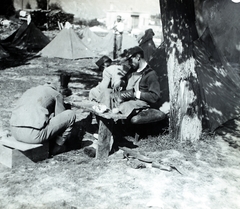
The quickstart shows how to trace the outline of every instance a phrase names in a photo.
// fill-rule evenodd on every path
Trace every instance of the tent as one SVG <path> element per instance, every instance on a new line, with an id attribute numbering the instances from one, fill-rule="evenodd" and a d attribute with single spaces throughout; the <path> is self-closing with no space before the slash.
<path id="1" fill-rule="evenodd" d="M 127 49 L 132 47 L 137 46 L 139 45 L 135 37 L 134 37 L 128 33 L 123 33 L 122 49 L 122 50 Z"/>
<path id="2" fill-rule="evenodd" d="M 35 26 L 33 22 L 30 22 L 29 26 L 25 21 L 15 32 L 1 42 L 2 46 L 8 50 L 14 53 L 18 52 L 22 53 L 27 52 L 37 52 L 41 50 L 43 48 L 50 42 L 48 38 L 43 34 L 41 30 L 40 30 Z"/>
<path id="3" fill-rule="evenodd" d="M 105 55 L 110 56 L 108 57 L 113 57 L 114 37 L 114 33 L 111 31 L 110 31 L 104 36 L 99 36 L 95 33 L 90 30 L 89 27 L 85 27 L 82 31 L 80 35 L 82 37 L 81 40 L 94 52 L 100 56 Z M 129 33 L 123 33 L 122 51 L 125 49 L 130 48 L 136 46 L 138 46 L 138 43 L 136 39 L 128 34 Z"/>
<path id="4" fill-rule="evenodd" d="M 91 31 L 89 27 L 84 27 L 86 28 L 81 29 L 80 33 L 80 37 L 81 39 L 84 43 L 85 44 L 90 48 L 93 49 L 99 44 L 101 44 L 101 40 L 103 40 L 103 37 L 98 36 L 97 34 Z"/>
<path id="5" fill-rule="evenodd" d="M 110 55 L 113 51 L 113 37 L 111 37 L 109 33 L 105 36 L 103 37 L 99 36 L 95 33 L 90 30 L 89 27 L 86 27 L 81 31 L 81 35 L 83 43 L 87 45 L 92 51 L 100 56 L 101 55 Z"/>
<path id="6" fill-rule="evenodd" d="M 97 57 L 96 54 L 89 49 L 89 47 L 84 44 L 72 28 L 63 28 L 52 41 L 39 52 L 40 55 L 46 57 L 55 57 L 67 59 L 77 59 L 84 58 Z"/>
<path id="7" fill-rule="evenodd" d="M 203 128 L 212 132 L 227 122 L 240 117 L 240 77 L 237 71 L 230 66 L 220 54 L 209 29 L 207 27 L 205 31 L 194 43 L 193 54 L 196 61 L 196 70 L 198 82 L 197 89 L 198 100 L 201 107 L 203 117 L 202 122 Z M 157 49 L 149 63 L 150 66 L 155 70 L 159 77 L 162 97 L 162 103 L 169 100 L 169 90 L 167 73 L 166 52 L 165 54 L 164 42 Z"/>
<path id="8" fill-rule="evenodd" d="M 207 28 L 203 34 L 199 39 L 195 41 L 194 46 L 194 56 L 197 62 L 196 70 L 200 88 L 199 87 L 200 92 L 204 118 L 203 117 L 204 126 L 208 128 L 213 131 L 218 127 L 226 122 L 235 118 L 239 117 L 240 111 L 240 78 L 237 71 L 227 64 L 223 56 L 220 54 L 209 29 Z"/>

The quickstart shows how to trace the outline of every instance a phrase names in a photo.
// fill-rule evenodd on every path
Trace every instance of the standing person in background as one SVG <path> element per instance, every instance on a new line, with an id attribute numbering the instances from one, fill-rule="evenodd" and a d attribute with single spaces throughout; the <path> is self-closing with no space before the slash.
<path id="1" fill-rule="evenodd" d="M 122 19 L 120 15 L 118 15 L 117 18 L 116 22 L 115 22 L 113 27 L 114 33 L 114 59 L 118 58 L 121 53 L 122 45 L 123 34 L 124 28 L 124 22 L 123 24 Z"/>
<path id="2" fill-rule="evenodd" d="M 153 55 L 156 50 L 156 46 L 153 40 L 153 36 L 155 35 L 152 29 L 151 28 L 146 30 L 145 29 L 145 33 L 138 42 L 139 42 L 139 46 L 143 49 L 144 53 L 144 59 L 147 61 L 145 62 L 149 62 L 153 56 Z"/>

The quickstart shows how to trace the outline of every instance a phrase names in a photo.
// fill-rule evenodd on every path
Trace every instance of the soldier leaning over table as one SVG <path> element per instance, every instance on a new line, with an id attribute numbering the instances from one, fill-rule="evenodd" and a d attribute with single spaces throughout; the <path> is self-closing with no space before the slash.
<path id="1" fill-rule="evenodd" d="M 35 144 L 39 144 L 49 140 L 49 141 L 53 142 L 53 146 L 49 153 L 52 155 L 58 154 L 65 151 L 65 141 L 69 139 L 71 134 L 72 129 L 76 118 L 75 113 L 71 110 L 66 110 L 64 106 L 63 95 L 58 91 L 57 84 L 49 83 L 37 86 L 29 89 L 25 92 L 23 94 L 17 102 L 15 107 L 12 112 L 12 115 L 10 121 L 12 135 L 14 136 L 16 140 L 27 143 Z"/>

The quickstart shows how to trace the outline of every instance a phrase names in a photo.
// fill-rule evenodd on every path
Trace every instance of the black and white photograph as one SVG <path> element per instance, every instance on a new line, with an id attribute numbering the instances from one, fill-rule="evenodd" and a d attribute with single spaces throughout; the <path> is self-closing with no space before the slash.
<path id="1" fill-rule="evenodd" d="M 1 0 L 0 17 L 0 209 L 240 209 L 240 34 L 240 0 L 53 0 Z"/>

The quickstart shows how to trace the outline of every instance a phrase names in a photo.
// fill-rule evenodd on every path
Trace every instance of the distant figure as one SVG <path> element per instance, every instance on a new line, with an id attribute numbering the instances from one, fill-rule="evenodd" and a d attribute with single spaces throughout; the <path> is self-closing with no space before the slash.
<path id="1" fill-rule="evenodd" d="M 139 46 L 143 49 L 144 53 L 144 60 L 145 58 L 146 62 L 148 62 L 152 59 L 153 55 L 156 50 L 156 46 L 153 40 L 153 36 L 155 35 L 152 29 L 150 28 L 145 31 L 145 33 L 138 42 L 139 42 Z"/>
<path id="2" fill-rule="evenodd" d="M 25 20 L 27 23 L 27 25 L 29 25 L 31 21 L 31 14 L 26 12 L 27 11 L 22 10 L 19 12 L 19 16 L 21 20 Z"/>
<path id="3" fill-rule="evenodd" d="M 120 15 L 118 15 L 117 18 L 116 22 L 115 22 L 113 27 L 114 33 L 114 56 L 113 54 L 114 59 L 118 58 L 121 53 L 122 47 L 122 43 L 124 27 L 124 22 L 123 24 L 122 19 Z"/>
<path id="4" fill-rule="evenodd" d="M 49 140 L 54 141 L 53 145 L 52 150 L 50 150 L 51 155 L 59 154 L 65 150 L 64 142 L 69 139 L 76 118 L 75 113 L 71 110 L 66 110 L 64 106 L 63 97 L 61 93 L 57 89 L 56 85 L 52 84 L 45 84 L 35 87 L 31 88 L 25 92 L 23 94 L 17 102 L 15 107 L 12 112 L 12 115 L 10 121 L 12 135 L 19 141 L 32 144 L 39 144 Z"/>

